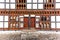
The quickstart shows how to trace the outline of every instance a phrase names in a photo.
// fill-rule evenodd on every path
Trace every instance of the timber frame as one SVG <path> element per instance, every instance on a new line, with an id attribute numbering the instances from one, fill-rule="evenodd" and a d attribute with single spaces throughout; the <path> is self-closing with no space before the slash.
<path id="1" fill-rule="evenodd" d="M 26 9 L 26 3 L 25 3 L 26 0 L 15 0 L 16 1 L 16 5 L 15 6 L 16 6 L 16 9 L 0 9 L 0 14 L 1 16 L 8 16 L 9 19 L 8 19 L 9 21 L 8 21 L 8 28 L 0 28 L 0 30 L 23 30 L 23 29 L 28 29 L 28 30 L 32 28 L 36 29 L 36 30 L 60 30 L 60 28 L 57 28 L 55 27 L 55 28 L 51 28 L 51 16 L 60 16 L 60 9 L 55 9 L 55 4 L 53 4 L 53 5 L 52 4 L 49 4 L 47 3 L 44 5 L 44 9 L 40 9 L 40 10 L 39 9 Z M 24 23 L 24 26 L 22 28 L 20 28 L 20 21 L 19 20 L 20 19 L 19 16 L 23 16 L 24 17 L 24 21 L 22 23 Z M 36 25 L 36 16 L 40 16 L 40 21 L 38 22 L 37 23 L 39 23 L 39 28 L 36 28 L 35 24 Z M 46 16 L 46 17 L 49 17 L 49 20 L 43 21 L 41 20 L 42 16 Z M 45 23 L 45 24 L 48 24 L 48 26 L 45 27 L 43 26 L 42 28 L 40 24 L 41 22 L 43 24 Z M 15 24 L 15 26 L 10 27 L 10 24 L 12 24 L 12 25 Z M 18 21 L 16 21 L 16 17 L 18 17 Z M 34 17 L 31 17 L 31 15 L 34 15 Z M 18 24 L 18 27 L 16 27 L 16 24 Z M 28 15 L 28 17 L 24 15 Z M 55 0 L 54 0 L 54 3 L 55 3 Z M 12 19 L 9 18 L 12 17 Z M 20 4 L 19 1 L 21 2 Z M 15 17 L 15 20 L 14 17 Z M 23 3 L 22 2 L 23 1 Z M 51 1 L 51 0 L 50 1 Z M 22 5 L 23 5 L 23 6 Z M 47 5 L 48 5 L 48 6 Z M 50 5 L 50 6 L 49 5 Z M 52 6 L 51 5 L 52 5 Z M 55 20 L 56 21 L 56 20 Z M 4 26 L 4 25 L 3 26 Z"/>

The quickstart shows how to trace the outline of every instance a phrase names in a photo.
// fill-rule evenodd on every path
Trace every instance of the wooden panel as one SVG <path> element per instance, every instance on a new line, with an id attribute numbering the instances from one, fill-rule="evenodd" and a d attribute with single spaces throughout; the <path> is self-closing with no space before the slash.
<path id="1" fill-rule="evenodd" d="M 29 21 L 28 17 L 24 17 L 24 28 L 28 28 L 28 24 L 29 26 L 28 21 Z"/>
<path id="2" fill-rule="evenodd" d="M 30 27 L 33 28 L 35 27 L 35 17 L 31 17 L 30 22 Z"/>

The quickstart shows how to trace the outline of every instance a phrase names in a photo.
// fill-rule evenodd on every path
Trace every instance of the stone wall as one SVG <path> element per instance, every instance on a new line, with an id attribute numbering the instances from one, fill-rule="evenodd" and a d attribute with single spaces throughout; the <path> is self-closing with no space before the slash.
<path id="1" fill-rule="evenodd" d="M 7 32 L 3 33 L 0 33 L 0 40 L 60 40 L 60 32 L 43 32 L 45 31 L 41 32 L 21 32 L 17 31 L 19 32 L 15 32 L 7 33 L 9 32 L 5 33 Z"/>

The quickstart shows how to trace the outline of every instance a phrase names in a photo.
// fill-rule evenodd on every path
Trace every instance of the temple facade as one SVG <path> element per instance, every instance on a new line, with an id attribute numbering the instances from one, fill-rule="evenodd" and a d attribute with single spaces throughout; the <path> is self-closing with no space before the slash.
<path id="1" fill-rule="evenodd" d="M 28 30 L 32 28 L 38 30 L 60 30 L 60 0 L 0 0 L 0 30 L 19 30 L 28 29 Z"/>

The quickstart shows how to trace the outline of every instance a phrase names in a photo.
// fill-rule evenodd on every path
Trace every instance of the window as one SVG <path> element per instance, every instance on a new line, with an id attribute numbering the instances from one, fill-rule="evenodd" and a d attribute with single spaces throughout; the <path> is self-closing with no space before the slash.
<path id="1" fill-rule="evenodd" d="M 32 3 L 32 0 L 27 0 L 27 3 Z"/>
<path id="2" fill-rule="evenodd" d="M 36 28 L 39 28 L 39 23 L 36 23 Z"/>
<path id="3" fill-rule="evenodd" d="M 0 9 L 15 9 L 15 0 L 0 0 L 0 6 L 1 4 Z M 10 2 L 9 3 L 9 1 L 10 1 Z M 5 7 L 5 5 L 6 5 L 6 6 Z"/>
<path id="4" fill-rule="evenodd" d="M 24 26 L 24 24 L 22 23 L 20 23 L 20 28 L 23 28 Z"/>
<path id="5" fill-rule="evenodd" d="M 24 26 L 24 16 L 22 15 L 20 16 L 19 17 L 19 28 L 23 28 Z"/>
<path id="6" fill-rule="evenodd" d="M 43 3 L 43 0 L 38 0 L 38 3 Z"/>
<path id="7" fill-rule="evenodd" d="M 55 21 L 55 16 L 51 16 L 51 21 Z"/>
<path id="8" fill-rule="evenodd" d="M 37 9 L 37 4 L 33 4 L 33 9 Z"/>
<path id="9" fill-rule="evenodd" d="M 56 3 L 55 8 L 58 9 L 60 8 L 60 0 L 56 0 Z"/>
<path id="10" fill-rule="evenodd" d="M 15 9 L 15 4 L 10 4 L 10 9 Z"/>
<path id="11" fill-rule="evenodd" d="M 3 28 L 3 22 L 0 22 L 0 28 Z"/>
<path id="12" fill-rule="evenodd" d="M 20 21 L 23 21 L 24 19 L 25 18 L 20 18 Z"/>
<path id="13" fill-rule="evenodd" d="M 51 16 L 51 28 L 55 28 L 56 27 L 55 24 L 55 16 Z"/>
<path id="14" fill-rule="evenodd" d="M 7 16 L 2 17 L 4 18 L 4 23 L 3 21 L 4 25 L 4 28 L 8 28 L 8 23 L 9 19 L 8 21 L 8 16 Z"/>
<path id="15" fill-rule="evenodd" d="M 23 21 L 24 20 L 23 16 L 19 16 L 19 21 Z"/>
<path id="16" fill-rule="evenodd" d="M 56 23 L 57 28 L 60 28 L 60 23 Z"/>
<path id="17" fill-rule="evenodd" d="M 0 21 L 3 21 L 3 16 L 0 16 Z"/>
<path id="18" fill-rule="evenodd" d="M 55 23 L 51 23 L 51 28 L 55 28 Z"/>
<path id="19" fill-rule="evenodd" d="M 0 28 L 3 28 L 3 16 L 0 16 Z"/>
<path id="20" fill-rule="evenodd" d="M 11 29 L 13 25 L 12 26 L 12 22 L 10 25 Z"/>
<path id="21" fill-rule="evenodd" d="M 56 4 L 55 8 L 58 9 L 60 8 L 60 3 L 56 3 Z"/>
<path id="22" fill-rule="evenodd" d="M 16 16 L 16 21 L 18 21 L 18 16 Z"/>
<path id="23" fill-rule="evenodd" d="M 27 9 L 43 9 L 43 0 L 27 0 Z M 40 4 L 42 5 L 37 5 Z"/>
<path id="24" fill-rule="evenodd" d="M 13 23 L 14 28 L 15 27 L 15 23 Z"/>
<path id="25" fill-rule="evenodd" d="M 8 21 L 8 16 L 5 16 L 5 21 Z"/>
<path id="26" fill-rule="evenodd" d="M 14 23 L 12 22 L 10 22 L 10 26 L 9 24 L 10 28 L 14 28 L 12 27 L 17 28 L 18 28 L 18 23 L 19 25 L 18 21 L 19 23 L 18 19 L 19 21 L 19 16 L 17 15 L 14 16 L 10 15 L 9 19 L 12 21 L 14 20 L 15 22 Z"/>
<path id="27" fill-rule="evenodd" d="M 37 0 L 33 0 L 33 3 L 37 3 Z"/>
<path id="28" fill-rule="evenodd" d="M 18 27 L 18 22 L 16 25 L 17 29 Z"/>
<path id="29" fill-rule="evenodd" d="M 4 9 L 4 4 L 2 3 L 0 3 L 0 9 Z"/>
<path id="30" fill-rule="evenodd" d="M 38 4 L 38 9 L 43 9 L 43 4 Z"/>
<path id="31" fill-rule="evenodd" d="M 40 16 L 36 16 L 36 21 L 40 21 Z"/>
<path id="32" fill-rule="evenodd" d="M 4 28 L 8 28 L 8 22 L 4 22 Z"/>
<path id="33" fill-rule="evenodd" d="M 9 4 L 6 4 L 6 9 L 9 9 Z"/>
<path id="34" fill-rule="evenodd" d="M 6 2 L 9 2 L 9 0 L 6 0 Z"/>
<path id="35" fill-rule="evenodd" d="M 56 21 L 59 22 L 60 20 L 60 16 L 56 16 Z"/>
<path id="36" fill-rule="evenodd" d="M 35 26 L 36 28 L 40 28 L 39 23 L 40 25 L 40 16 L 36 16 L 35 19 L 36 19 Z"/>
<path id="37" fill-rule="evenodd" d="M 56 28 L 60 28 L 60 16 L 56 16 Z"/>
<path id="38" fill-rule="evenodd" d="M 32 5 L 31 4 L 27 4 L 27 9 L 32 9 Z"/>
<path id="39" fill-rule="evenodd" d="M 10 0 L 10 2 L 15 2 L 15 0 Z"/>
<path id="40" fill-rule="evenodd" d="M 0 0 L 0 2 L 4 2 L 4 0 Z"/>
<path id="41" fill-rule="evenodd" d="M 60 0 L 56 0 L 56 2 L 60 2 Z"/>
<path id="42" fill-rule="evenodd" d="M 36 18 L 36 21 L 39 21 L 39 18 Z"/>
<path id="43" fill-rule="evenodd" d="M 8 16 L 0 16 L 0 28 L 8 28 Z M 4 25 L 4 26 L 3 27 L 3 25 Z"/>
<path id="44" fill-rule="evenodd" d="M 51 28 L 60 28 L 60 18 L 59 20 L 60 16 L 51 16 Z"/>

